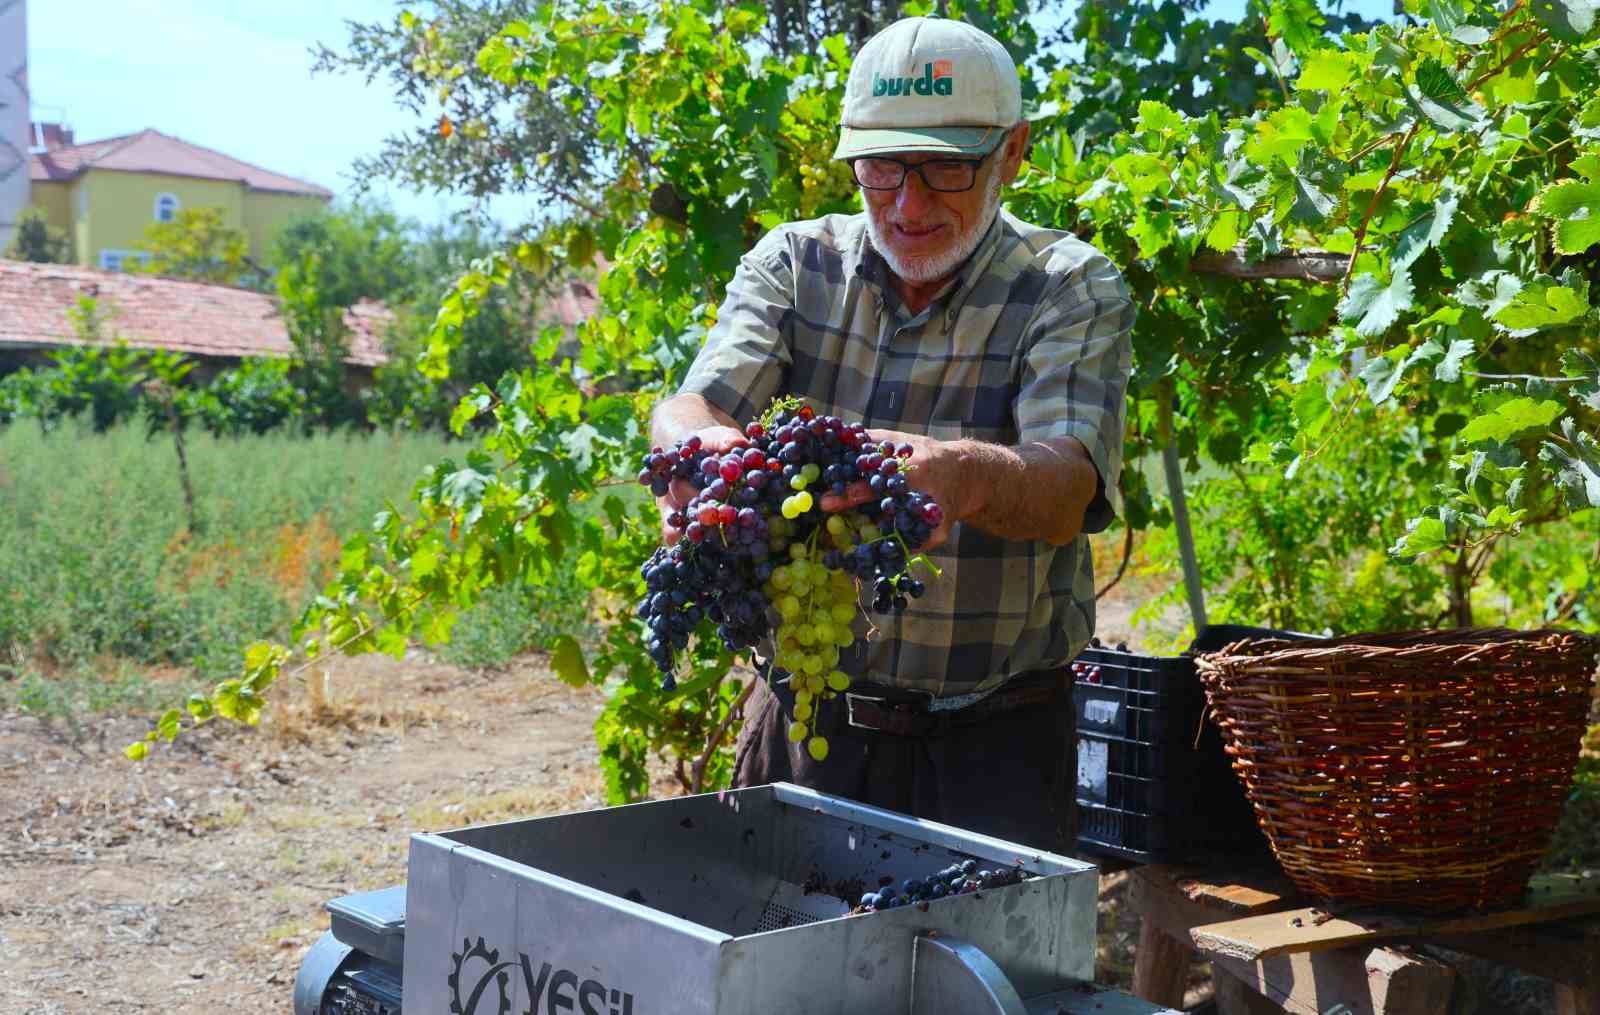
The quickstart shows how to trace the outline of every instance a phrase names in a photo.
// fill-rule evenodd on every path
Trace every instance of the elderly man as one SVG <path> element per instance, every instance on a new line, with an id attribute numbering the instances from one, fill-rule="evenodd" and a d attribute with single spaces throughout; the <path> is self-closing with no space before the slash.
<path id="1" fill-rule="evenodd" d="M 784 735 L 793 700 L 782 678 L 750 697 L 737 747 L 736 786 L 783 780 L 1048 849 L 1070 852 L 1075 835 L 1073 717 L 1067 663 L 1089 642 L 1094 626 L 1093 580 L 1087 535 L 1109 524 L 1120 465 L 1134 307 L 1118 270 L 1098 251 L 1069 234 L 1022 223 L 999 208 L 1001 189 L 1018 176 L 1029 138 L 1015 65 L 997 40 L 959 21 L 909 17 L 888 27 L 864 45 L 849 75 L 836 157 L 851 164 L 866 211 L 776 227 L 743 258 L 712 331 L 678 394 L 661 402 L 652 423 L 655 442 L 664 446 L 695 433 L 714 451 L 730 448 L 775 395 L 799 395 L 818 412 L 862 421 L 874 436 L 913 445 L 911 482 L 945 507 L 930 556 L 942 571 L 925 596 L 843 653 L 841 665 L 855 682 L 849 695 L 818 710 L 818 729 L 831 746 L 821 763 Z M 871 495 L 856 490 L 822 499 L 823 510 L 840 510 Z M 682 506 L 681 489 L 661 498 L 664 513 Z"/>

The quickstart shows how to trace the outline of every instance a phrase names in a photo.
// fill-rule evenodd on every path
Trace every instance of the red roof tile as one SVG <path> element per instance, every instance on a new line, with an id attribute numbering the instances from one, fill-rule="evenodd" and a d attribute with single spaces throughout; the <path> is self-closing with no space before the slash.
<path id="1" fill-rule="evenodd" d="M 93 297 L 105 319 L 105 338 L 120 338 L 132 347 L 170 350 L 203 357 L 288 357 L 293 349 L 274 297 L 244 289 L 150 276 L 100 271 L 83 267 L 0 260 L 0 349 L 81 344 L 68 313 L 82 296 Z M 386 362 L 382 332 L 394 315 L 380 303 L 362 302 L 346 312 L 345 322 L 351 331 L 348 363 L 370 367 Z"/>
<path id="2" fill-rule="evenodd" d="M 31 180 L 42 182 L 69 180 L 91 168 L 126 172 L 149 173 L 239 182 L 253 190 L 309 195 L 331 200 L 333 192 L 316 184 L 271 172 L 213 150 L 149 129 L 136 134 L 64 147 L 32 155 L 30 167 Z"/>

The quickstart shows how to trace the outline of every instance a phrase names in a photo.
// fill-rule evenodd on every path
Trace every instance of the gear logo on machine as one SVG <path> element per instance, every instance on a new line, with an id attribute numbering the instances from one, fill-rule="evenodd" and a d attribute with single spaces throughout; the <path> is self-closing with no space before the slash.
<path id="1" fill-rule="evenodd" d="M 451 1015 L 509 1015 L 511 1004 L 510 969 L 520 968 L 529 1005 L 521 1015 L 551 1015 L 566 1011 L 579 1012 L 583 1015 L 633 1015 L 633 995 L 605 985 L 595 979 L 582 979 L 570 969 L 556 968 L 544 961 L 535 974 L 533 960 L 525 953 L 519 953 L 515 961 L 500 961 L 500 950 L 488 948 L 484 938 L 479 937 L 476 942 L 464 938 L 461 952 L 451 954 L 453 970 L 447 979 L 451 998 L 449 1009 Z"/>

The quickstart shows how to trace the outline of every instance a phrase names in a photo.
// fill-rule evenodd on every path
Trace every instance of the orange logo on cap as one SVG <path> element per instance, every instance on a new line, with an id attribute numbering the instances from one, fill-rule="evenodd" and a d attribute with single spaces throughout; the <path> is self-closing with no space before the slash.
<path id="1" fill-rule="evenodd" d="M 943 59 L 939 60 L 935 60 L 932 65 L 932 74 L 935 79 L 953 76 L 953 62 L 948 59 Z"/>

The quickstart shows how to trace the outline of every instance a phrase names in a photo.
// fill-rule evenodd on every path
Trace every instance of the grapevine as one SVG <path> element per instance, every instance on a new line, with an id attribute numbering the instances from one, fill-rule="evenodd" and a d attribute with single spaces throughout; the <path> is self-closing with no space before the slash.
<path id="1" fill-rule="evenodd" d="M 872 609 L 879 614 L 903 612 L 926 588 L 911 567 L 932 564 L 916 554 L 944 519 L 943 509 L 928 495 L 910 488 L 911 445 L 874 440 L 862 425 L 818 414 L 795 399 L 783 399 L 744 428 L 744 440 L 720 455 L 711 452 L 695 434 L 669 449 L 653 448 L 643 461 L 637 481 L 662 498 L 676 480 L 697 491 L 684 507 L 666 520 L 677 541 L 656 551 L 639 569 L 647 590 L 636 611 L 648 629 L 646 648 L 662 675 L 662 690 L 675 690 L 674 658 L 702 623 L 716 623 L 716 635 L 730 652 L 756 648 L 771 636 L 767 654 L 796 698 L 787 736 L 821 762 L 828 753 L 827 739 L 815 732 L 817 707 L 850 688 L 850 677 L 838 668 L 840 649 L 854 645 L 860 583 L 870 583 Z M 867 499 L 848 511 L 824 512 L 821 496 L 845 497 L 857 483 Z"/>

